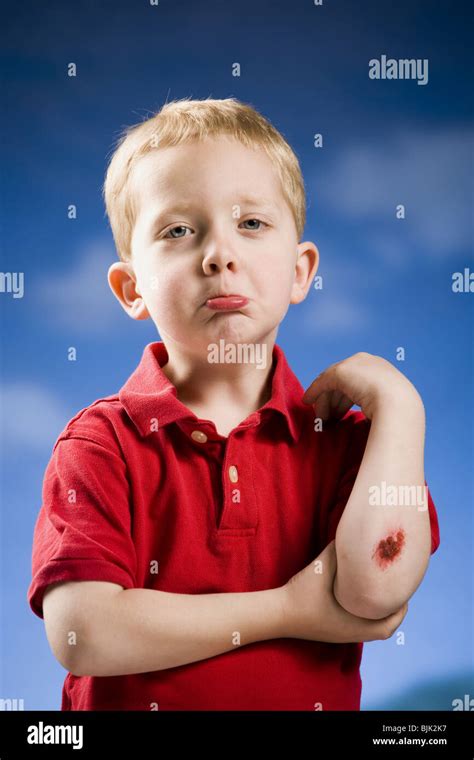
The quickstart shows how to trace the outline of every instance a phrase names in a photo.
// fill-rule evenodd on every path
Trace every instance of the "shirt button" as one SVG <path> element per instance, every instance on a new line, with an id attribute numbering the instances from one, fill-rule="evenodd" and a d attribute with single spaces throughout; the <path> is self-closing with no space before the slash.
<path id="1" fill-rule="evenodd" d="M 238 482 L 238 474 L 237 467 L 232 465 L 233 466 L 230 466 L 228 471 L 230 480 L 233 484 Z"/>
<path id="2" fill-rule="evenodd" d="M 201 431 L 197 430 L 196 430 L 191 433 L 191 438 L 196 441 L 201 443 L 205 443 L 207 440 L 207 435 Z"/>

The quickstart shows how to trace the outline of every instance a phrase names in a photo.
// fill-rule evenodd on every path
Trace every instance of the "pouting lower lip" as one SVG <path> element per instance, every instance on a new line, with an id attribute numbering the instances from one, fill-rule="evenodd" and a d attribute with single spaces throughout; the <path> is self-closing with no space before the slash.
<path id="1" fill-rule="evenodd" d="M 247 304 L 249 299 L 243 296 L 231 295 L 233 296 L 222 296 L 211 298 L 206 301 L 206 306 L 214 310 L 232 310 L 241 308 Z"/>

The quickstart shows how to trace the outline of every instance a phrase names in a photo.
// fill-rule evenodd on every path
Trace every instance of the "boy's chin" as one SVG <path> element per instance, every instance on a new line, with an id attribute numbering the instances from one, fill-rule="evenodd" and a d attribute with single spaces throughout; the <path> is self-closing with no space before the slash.
<path id="1" fill-rule="evenodd" d="M 257 342 L 257 337 L 254 329 L 250 330 L 247 326 L 242 326 L 230 325 L 221 326 L 219 330 L 207 330 L 204 339 L 206 347 L 211 343 L 246 344 Z"/>

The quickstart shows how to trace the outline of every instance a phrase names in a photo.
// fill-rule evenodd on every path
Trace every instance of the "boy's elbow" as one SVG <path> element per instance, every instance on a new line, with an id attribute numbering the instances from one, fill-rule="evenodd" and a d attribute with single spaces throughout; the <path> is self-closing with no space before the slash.
<path id="1" fill-rule="evenodd" d="M 352 615 L 362 618 L 376 620 L 385 618 L 401 609 L 407 601 L 407 598 L 394 598 L 388 595 L 368 589 L 364 592 L 358 591 L 340 583 L 340 580 L 336 572 L 333 589 L 334 596 L 339 605 Z"/>
<path id="2" fill-rule="evenodd" d="M 73 675 L 78 676 L 86 675 L 87 666 L 86 662 L 87 658 L 86 648 L 83 642 L 80 627 L 72 622 L 68 622 L 66 619 L 58 624 L 54 624 L 45 617 L 44 618 L 47 638 L 51 651 L 55 658 L 63 668 Z"/>
<path id="3" fill-rule="evenodd" d="M 76 676 L 104 676 L 115 675 L 113 663 L 109 662 L 109 649 L 104 631 L 109 622 L 112 608 L 109 604 L 117 594 L 123 591 L 123 587 L 114 583 L 95 581 L 73 581 L 53 584 L 47 588 L 43 598 L 43 614 L 47 636 L 52 652 L 57 660 L 67 671 Z"/>
<path id="4" fill-rule="evenodd" d="M 77 676 L 88 675 L 89 665 L 91 657 L 91 644 L 93 640 L 91 636 L 90 623 L 91 616 L 86 603 L 79 603 L 78 594 L 78 584 L 64 582 L 48 586 L 44 595 L 42 605 L 46 636 L 52 653 L 61 666 L 73 675 Z"/>
<path id="5" fill-rule="evenodd" d="M 77 657 L 78 653 L 72 651 L 74 647 L 71 647 L 67 650 L 52 650 L 55 657 L 62 667 L 74 676 L 81 676 L 86 675 L 86 668 L 84 668 L 83 657 Z"/>
<path id="6" fill-rule="evenodd" d="M 94 637 L 90 635 L 90 629 L 86 629 L 82 621 L 76 622 L 66 620 L 52 631 L 47 629 L 47 636 L 52 653 L 63 668 L 76 677 L 89 676 L 107 676 L 116 675 L 103 652 L 99 652 L 94 644 Z"/>

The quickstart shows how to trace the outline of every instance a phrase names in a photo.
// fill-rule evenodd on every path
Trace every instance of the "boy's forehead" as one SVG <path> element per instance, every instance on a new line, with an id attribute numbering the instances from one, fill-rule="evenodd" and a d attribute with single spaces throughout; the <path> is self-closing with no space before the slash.
<path id="1" fill-rule="evenodd" d="M 231 146 L 228 141 L 222 142 L 217 152 L 209 139 L 199 142 L 195 141 L 170 148 L 156 148 L 140 158 L 134 167 L 131 175 L 130 192 L 134 194 L 140 208 L 152 204 L 182 203 L 184 198 L 204 201 L 206 197 L 214 196 L 222 200 L 227 199 L 233 204 L 245 201 L 265 203 L 279 211 L 287 203 L 283 194 L 280 179 L 263 148 L 256 152 L 233 139 Z M 238 160 L 233 160 L 230 154 L 233 148 L 250 151 L 248 164 L 242 160 L 244 155 L 241 151 Z M 189 161 L 190 155 L 197 152 L 201 154 L 198 160 Z M 196 173 L 200 179 L 196 182 Z"/>

